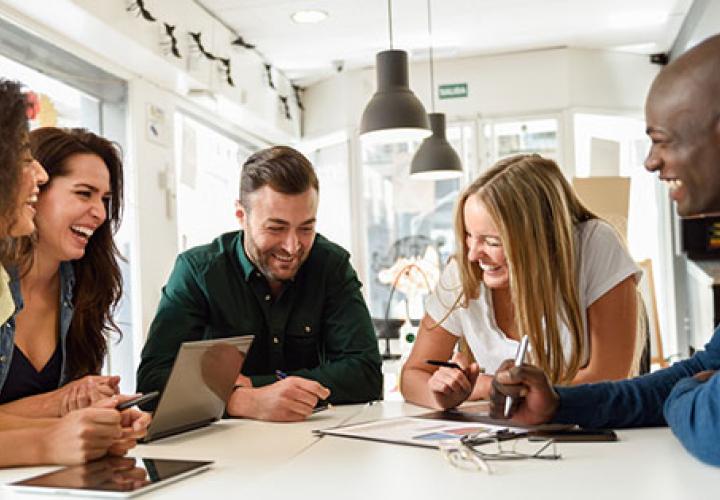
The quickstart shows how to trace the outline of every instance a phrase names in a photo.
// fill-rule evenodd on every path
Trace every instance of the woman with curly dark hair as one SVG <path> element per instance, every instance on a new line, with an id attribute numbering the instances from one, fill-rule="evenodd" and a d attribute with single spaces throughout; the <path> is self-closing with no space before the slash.
<path id="1" fill-rule="evenodd" d="M 28 140 L 27 102 L 20 83 L 2 79 L 0 83 L 0 264 L 9 265 L 14 257 L 14 241 L 11 237 L 31 233 L 34 229 L 33 221 L 36 184 L 43 184 L 47 179 L 47 175 L 31 156 Z"/>
<path id="2" fill-rule="evenodd" d="M 135 444 L 135 439 L 144 435 L 150 416 L 134 410 L 116 411 L 115 407 L 122 397 L 115 396 L 96 403 L 96 407 L 74 411 L 61 418 L 29 418 L 0 412 L 0 449 L 13 451 L 0 454 L 0 467 L 60 463 L 79 463 L 109 454 L 122 455 Z M 15 248 L 16 238 L 35 231 L 34 218 L 39 187 L 48 180 L 47 174 L 39 163 L 32 157 L 28 139 L 27 102 L 20 83 L 0 79 L 0 379 L 6 380 L 14 348 L 12 332 L 14 321 L 13 316 L 22 305 L 16 303 L 8 285 L 9 278 L 4 266 L 18 266 Z"/>
<path id="3" fill-rule="evenodd" d="M 119 253 L 114 243 L 113 234 L 120 224 L 122 201 L 122 165 L 118 149 L 109 141 L 83 129 L 65 129 L 46 127 L 30 132 L 30 144 L 33 156 L 45 166 L 51 180 L 40 191 L 35 220 L 38 232 L 21 243 L 21 258 L 26 264 L 17 268 L 12 285 L 16 303 L 22 302 L 22 309 L 14 318 L 14 349 L 7 375 L 0 378 L 0 409 L 22 416 L 58 416 L 118 393 L 119 377 L 98 376 L 107 350 L 107 336 L 112 332 L 120 332 L 111 315 L 122 294 L 121 274 L 118 264 Z"/>

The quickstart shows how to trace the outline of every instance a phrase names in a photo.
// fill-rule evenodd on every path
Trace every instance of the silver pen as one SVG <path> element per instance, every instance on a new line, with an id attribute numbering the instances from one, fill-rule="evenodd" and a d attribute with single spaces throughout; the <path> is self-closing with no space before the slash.
<path id="1" fill-rule="evenodd" d="M 528 336 L 524 334 L 520 341 L 517 351 L 515 359 L 515 366 L 518 367 L 523 364 L 528 345 Z M 513 398 L 510 396 L 506 396 L 504 412 L 504 417 L 508 418 L 513 402 Z"/>

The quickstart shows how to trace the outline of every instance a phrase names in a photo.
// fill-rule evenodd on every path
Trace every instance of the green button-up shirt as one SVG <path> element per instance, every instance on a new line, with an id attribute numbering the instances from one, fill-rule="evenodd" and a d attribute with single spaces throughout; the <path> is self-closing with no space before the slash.
<path id="1" fill-rule="evenodd" d="M 356 403 L 382 398 L 381 358 L 368 310 L 360 291 L 361 285 L 349 261 L 349 255 L 345 250 L 318 234 L 307 258 L 292 281 L 286 284 L 281 294 L 274 300 L 267 281 L 245 254 L 242 231 L 223 234 L 208 245 L 193 248 L 179 255 L 167 284 L 163 289 L 157 313 L 151 325 L 138 370 L 138 391 L 145 392 L 163 389 L 182 342 L 253 334 L 255 338 L 241 371 L 250 378 L 256 388 L 276 381 L 275 370 L 315 380 L 331 390 L 331 403 Z"/>

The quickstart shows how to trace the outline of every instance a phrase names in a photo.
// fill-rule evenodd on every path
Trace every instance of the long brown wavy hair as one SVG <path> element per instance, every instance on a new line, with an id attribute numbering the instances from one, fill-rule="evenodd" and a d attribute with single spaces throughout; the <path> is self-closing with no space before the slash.
<path id="1" fill-rule="evenodd" d="M 18 203 L 18 190 L 23 168 L 21 159 L 22 149 L 28 132 L 27 111 L 27 100 L 20 83 L 0 78 L 0 264 L 6 265 L 10 264 L 14 256 L 14 249 L 13 240 L 8 236 L 15 221 L 13 220 Z"/>
<path id="2" fill-rule="evenodd" d="M 463 213 L 466 200 L 475 195 L 483 202 L 498 228 L 509 268 L 511 298 L 513 306 L 514 322 L 519 331 L 527 334 L 531 343 L 534 363 L 546 372 L 553 383 L 569 383 L 579 371 L 588 342 L 584 334 L 582 316 L 576 279 L 579 266 L 574 235 L 575 225 L 598 217 L 583 205 L 555 162 L 535 154 L 513 156 L 501 160 L 465 189 L 458 202 L 454 224 L 458 244 L 456 255 L 462 283 L 462 291 L 453 307 L 467 307 L 469 300 L 477 297 L 482 280 L 482 271 L 478 265 L 469 261 Z M 565 359 L 560 336 L 560 321 L 566 324 L 570 332 L 572 349 L 570 359 Z"/>
<path id="3" fill-rule="evenodd" d="M 123 202 L 123 168 L 119 146 L 85 129 L 64 129 L 52 127 L 43 127 L 30 132 L 30 144 L 33 156 L 45 167 L 49 177 L 48 183 L 41 188 L 41 193 L 51 185 L 54 178 L 68 174 L 69 160 L 76 154 L 93 154 L 100 157 L 108 169 L 110 177 L 110 201 L 107 207 L 107 220 L 97 229 L 89 240 L 83 258 L 72 262 L 76 280 L 73 295 L 74 312 L 67 338 L 67 350 L 68 376 L 72 379 L 100 372 L 107 349 L 107 339 L 114 332 L 121 337 L 121 332 L 113 318 L 114 311 L 122 295 L 122 279 L 118 260 L 122 258 L 115 244 L 113 237 L 121 222 Z M 34 245 L 31 239 L 27 238 L 23 245 L 24 252 L 32 252 Z"/>

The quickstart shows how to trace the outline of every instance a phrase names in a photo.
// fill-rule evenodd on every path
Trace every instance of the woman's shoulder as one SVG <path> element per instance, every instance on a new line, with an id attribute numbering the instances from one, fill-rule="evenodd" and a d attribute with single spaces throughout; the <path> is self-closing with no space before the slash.
<path id="1" fill-rule="evenodd" d="M 576 227 L 576 231 L 582 246 L 594 246 L 606 244 L 615 244 L 624 245 L 620 234 L 616 228 L 608 222 L 602 219 L 592 219 L 579 223 Z"/>
<path id="2" fill-rule="evenodd" d="M 462 282 L 460 274 L 460 265 L 455 257 L 451 257 L 440 274 L 438 285 L 452 290 L 456 290 L 462 286 Z"/>

